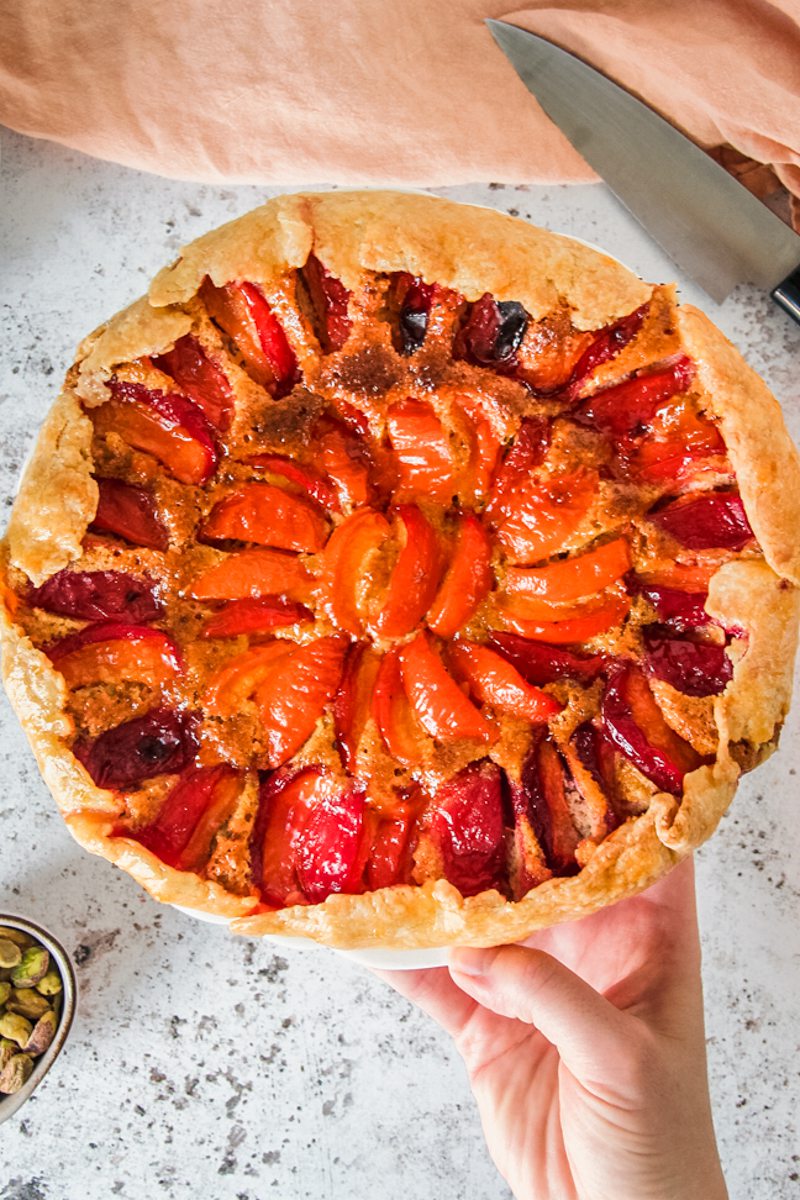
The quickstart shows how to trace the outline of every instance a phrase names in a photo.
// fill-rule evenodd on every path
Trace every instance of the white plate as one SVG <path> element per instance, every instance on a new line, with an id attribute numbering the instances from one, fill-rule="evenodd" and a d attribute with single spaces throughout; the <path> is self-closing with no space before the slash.
<path id="1" fill-rule="evenodd" d="M 374 970 L 414 970 L 446 966 L 448 953 L 446 946 L 416 950 L 364 949 L 360 950 L 336 950 L 336 952 L 361 965 Z M 309 938 L 272 935 L 264 935 L 264 939 L 282 947 L 290 947 L 302 949 L 322 948 L 320 944 Z M 179 905 L 170 905 L 183 913 L 195 919 L 215 924 L 228 925 L 230 919 Z"/>

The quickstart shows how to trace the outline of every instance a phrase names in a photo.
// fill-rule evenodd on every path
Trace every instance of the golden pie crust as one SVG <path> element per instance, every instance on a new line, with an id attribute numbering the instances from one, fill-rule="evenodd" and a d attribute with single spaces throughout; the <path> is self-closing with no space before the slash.
<path id="1" fill-rule="evenodd" d="M 612 259 L 591 248 L 493 211 L 407 193 L 354 192 L 282 196 L 194 242 L 153 280 L 149 293 L 86 338 L 39 436 L 14 506 L 4 549 L 3 672 L 9 696 L 33 748 L 40 770 L 77 842 L 126 870 L 156 899 L 235 919 L 230 927 L 237 933 L 304 936 L 338 947 L 414 948 L 452 944 L 483 946 L 518 940 L 540 927 L 582 916 L 646 888 L 712 834 L 733 796 L 743 761 L 751 765 L 773 750 L 789 706 L 797 634 L 800 543 L 797 538 L 800 466 L 776 400 L 735 349 L 702 313 L 689 306 L 674 306 L 674 350 L 688 353 L 696 364 L 705 407 L 717 419 L 762 558 L 724 564 L 711 580 L 707 611 L 724 625 L 748 630 L 749 648 L 735 665 L 732 682 L 713 701 L 713 718 L 719 738 L 715 761 L 686 775 L 682 799 L 655 791 L 645 811 L 622 824 L 600 844 L 577 875 L 551 878 L 514 903 L 493 890 L 465 898 L 445 879 L 353 895 L 333 894 L 325 902 L 254 913 L 254 895 L 237 895 L 212 880 L 170 868 L 132 838 L 111 836 L 121 807 L 116 793 L 98 788 L 67 746 L 72 731 L 64 679 L 17 622 L 8 571 L 21 571 L 36 586 L 78 558 L 99 497 L 92 475 L 92 424 L 86 412 L 109 398 L 103 383 L 120 363 L 166 351 L 193 327 L 192 303 L 205 277 L 220 286 L 244 278 L 266 288 L 314 255 L 353 292 L 368 272 L 402 272 L 452 288 L 470 302 L 489 292 L 499 301 L 520 301 L 534 321 L 565 305 L 575 329 L 590 331 L 616 321 L 655 296 L 655 290 Z M 592 383 L 611 382 L 640 365 L 620 358 L 597 369 Z"/>

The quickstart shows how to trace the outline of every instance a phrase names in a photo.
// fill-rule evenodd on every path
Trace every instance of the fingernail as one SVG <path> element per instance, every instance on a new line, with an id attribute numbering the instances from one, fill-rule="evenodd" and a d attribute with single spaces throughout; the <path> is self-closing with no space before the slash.
<path id="1" fill-rule="evenodd" d="M 476 978 L 488 975 L 492 962 L 497 953 L 496 949 L 471 948 L 467 947 L 457 947 L 450 952 L 449 965 L 451 970 L 470 977 Z"/>

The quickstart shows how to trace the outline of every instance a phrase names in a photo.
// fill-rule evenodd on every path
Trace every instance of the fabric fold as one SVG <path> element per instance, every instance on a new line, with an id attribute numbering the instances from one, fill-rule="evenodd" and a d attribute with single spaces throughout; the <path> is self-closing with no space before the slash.
<path id="1" fill-rule="evenodd" d="M 771 167 L 771 179 L 800 195 L 800 7 L 796 0 L 675 0 L 667 6 L 633 0 L 578 0 L 510 6 L 490 0 L 342 0 L 334 6 L 317 0 L 268 0 L 227 10 L 206 0 L 184 0 L 168 5 L 149 0 L 1 0 L 0 117 L 11 129 L 161 175 L 200 181 L 303 185 L 314 182 L 440 186 L 471 181 L 584 182 L 597 178 L 538 107 L 492 39 L 484 23 L 486 17 L 505 18 L 576 52 L 665 115 L 704 148 Z"/>

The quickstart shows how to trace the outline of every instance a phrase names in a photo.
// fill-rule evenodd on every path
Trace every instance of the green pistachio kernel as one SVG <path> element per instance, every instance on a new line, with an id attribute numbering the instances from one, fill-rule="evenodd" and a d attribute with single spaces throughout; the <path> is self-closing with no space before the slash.
<path id="1" fill-rule="evenodd" d="M 50 1010 L 51 1005 L 48 999 L 29 987 L 24 989 L 13 989 L 6 1003 L 7 1011 L 21 1015 L 32 1020 L 37 1020 L 46 1012 Z"/>
<path id="2" fill-rule="evenodd" d="M 48 973 L 50 958 L 48 951 L 44 947 L 36 946 L 24 951 L 20 962 L 12 971 L 11 980 L 15 987 L 35 987 L 44 977 Z"/>
<path id="3" fill-rule="evenodd" d="M 44 996 L 52 996 L 62 992 L 62 983 L 60 975 L 52 966 L 36 986 L 36 990 Z"/>

